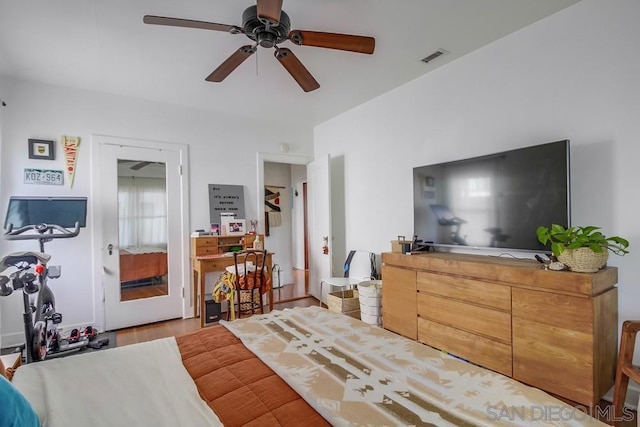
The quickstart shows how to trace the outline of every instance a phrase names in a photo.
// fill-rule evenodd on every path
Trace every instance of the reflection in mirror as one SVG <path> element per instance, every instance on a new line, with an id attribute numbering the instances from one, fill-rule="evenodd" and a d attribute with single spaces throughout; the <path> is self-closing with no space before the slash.
<path id="1" fill-rule="evenodd" d="M 121 301 L 126 301 L 168 295 L 167 210 L 166 175 L 166 163 L 137 160 L 128 160 L 118 159 L 118 200 L 120 265 Z"/>

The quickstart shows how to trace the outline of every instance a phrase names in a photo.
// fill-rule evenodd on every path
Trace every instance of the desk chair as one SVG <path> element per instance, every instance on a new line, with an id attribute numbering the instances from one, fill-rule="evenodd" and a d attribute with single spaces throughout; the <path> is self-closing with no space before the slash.
<path id="1" fill-rule="evenodd" d="M 376 279 L 377 273 L 375 265 L 375 255 L 370 252 L 351 250 L 348 255 L 344 264 L 344 272 L 342 277 L 323 278 L 320 282 L 320 306 L 322 306 L 323 287 L 325 284 L 329 286 L 330 291 L 331 287 L 340 288 L 343 293 L 347 289 L 352 289 L 364 280 L 371 279 Z M 370 277 L 366 278 L 364 277 L 350 277 L 352 263 L 355 256 L 358 252 L 367 254 L 369 258 L 370 268 Z"/>
<path id="2" fill-rule="evenodd" d="M 266 258 L 266 250 L 249 250 L 234 252 L 234 265 L 226 268 L 235 274 L 235 281 L 234 286 L 237 298 L 236 300 L 238 312 L 238 319 L 244 314 L 254 315 L 252 314 L 264 313 L 263 298 L 263 294 L 266 290 L 267 280 L 264 263 Z M 230 307 L 229 312 L 236 309 L 234 303 L 234 307 Z"/>
<path id="3" fill-rule="evenodd" d="M 636 366 L 632 364 L 637 332 L 640 331 L 640 321 L 626 321 L 623 323 L 620 341 L 620 348 L 617 362 L 613 401 L 614 411 L 615 417 L 622 417 L 627 391 L 627 387 L 630 379 L 636 382 L 640 383 L 640 367 Z"/>

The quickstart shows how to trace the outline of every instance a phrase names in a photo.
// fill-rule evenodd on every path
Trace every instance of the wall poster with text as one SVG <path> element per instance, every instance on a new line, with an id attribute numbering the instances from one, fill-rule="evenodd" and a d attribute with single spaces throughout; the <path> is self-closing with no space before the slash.
<path id="1" fill-rule="evenodd" d="M 240 185 L 229 185 L 209 184 L 208 187 L 210 214 L 210 224 L 221 224 L 221 214 L 233 214 L 235 219 L 245 219 L 244 186 Z"/>

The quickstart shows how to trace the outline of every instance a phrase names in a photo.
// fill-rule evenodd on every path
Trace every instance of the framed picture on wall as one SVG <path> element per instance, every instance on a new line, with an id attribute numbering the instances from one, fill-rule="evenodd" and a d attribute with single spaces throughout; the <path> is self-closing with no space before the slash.
<path id="1" fill-rule="evenodd" d="M 54 160 L 54 141 L 46 140 L 28 139 L 28 150 L 29 158 L 33 159 Z"/>

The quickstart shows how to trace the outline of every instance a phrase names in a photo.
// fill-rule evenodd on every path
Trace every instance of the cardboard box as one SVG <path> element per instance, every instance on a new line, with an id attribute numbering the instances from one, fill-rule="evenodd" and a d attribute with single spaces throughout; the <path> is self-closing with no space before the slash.
<path id="1" fill-rule="evenodd" d="M 391 251 L 395 253 L 406 253 L 411 252 L 412 241 L 404 240 L 392 240 L 391 243 Z"/>

